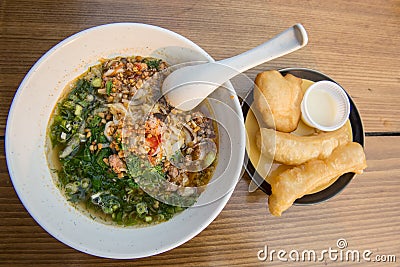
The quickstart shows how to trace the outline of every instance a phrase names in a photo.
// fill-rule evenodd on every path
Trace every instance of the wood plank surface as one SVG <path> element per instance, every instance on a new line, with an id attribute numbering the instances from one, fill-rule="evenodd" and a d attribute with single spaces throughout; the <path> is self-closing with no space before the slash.
<path id="1" fill-rule="evenodd" d="M 29 263 L 78 266 L 168 266 L 182 265 L 187 266 L 232 266 L 236 265 L 251 266 L 287 266 L 278 260 L 262 262 L 257 259 L 257 252 L 267 245 L 271 249 L 289 251 L 295 249 L 299 251 L 310 249 L 320 251 L 329 247 L 336 248 L 336 242 L 340 237 L 347 240 L 349 249 L 358 250 L 370 250 L 376 255 L 400 255 L 400 211 L 399 207 L 400 199 L 399 189 L 400 183 L 400 137 L 366 137 L 366 151 L 368 166 L 364 174 L 356 176 L 346 189 L 339 195 L 324 203 L 311 206 L 292 206 L 280 219 L 268 214 L 265 194 L 259 190 L 253 193 L 247 192 L 249 179 L 246 174 L 240 181 L 227 205 L 215 221 L 196 237 L 176 249 L 148 258 L 129 261 L 122 261 L 103 259 L 81 253 L 59 242 L 44 231 L 29 215 L 20 202 L 14 191 L 7 172 L 4 153 L 0 154 L 0 264 L 13 265 L 20 264 L 21 266 Z M 334 262 L 328 260 L 324 263 L 313 263 L 317 266 L 346 266 L 354 263 Z M 293 266 L 311 266 L 311 262 L 293 262 Z M 379 266 L 375 263 L 363 262 L 361 266 Z"/>
<path id="2" fill-rule="evenodd" d="M 298 22 L 303 23 L 309 34 L 309 44 L 302 50 L 265 64 L 248 73 L 252 79 L 257 71 L 272 68 L 295 67 L 306 67 L 319 70 L 329 75 L 343 86 L 354 99 L 362 114 L 366 132 L 400 132 L 400 95 L 396 93 L 400 86 L 400 13 L 400 1 L 294 1 L 246 1 L 245 5 L 240 1 L 204 1 L 194 3 L 190 1 L 142 1 L 138 2 L 118 0 L 114 1 L 65 1 L 61 2 L 50 0 L 33 1 L 15 0 L 2 0 L 0 10 L 0 105 L 5 108 L 0 109 L 0 135 L 4 135 L 4 128 L 9 105 L 19 84 L 32 65 L 49 49 L 63 39 L 79 31 L 92 26 L 114 22 L 138 22 L 158 25 L 180 33 L 197 43 L 217 59 L 228 57 L 245 51 L 265 41 L 284 29 Z"/>
<path id="3" fill-rule="evenodd" d="M 0 265 L 11 266 L 42 265 L 54 266 L 283 266 L 400 266 L 400 135 L 400 123 L 400 0 L 395 0 L 336 0 L 328 1 L 306 0 L 236 1 L 232 0 L 212 1 L 194 1 L 174 0 L 168 1 L 92 0 L 88 1 L 24 0 L 0 0 L 0 148 L 0 216 Z M 340 83 L 352 97 L 360 111 L 368 135 L 366 139 L 367 168 L 364 174 L 357 176 L 341 194 L 324 203 L 311 206 L 294 206 L 278 219 L 267 213 L 266 195 L 259 190 L 253 193 L 247 192 L 249 177 L 244 174 L 227 205 L 218 217 L 196 237 L 177 248 L 162 254 L 143 259 L 121 261 L 99 258 L 81 253 L 59 242 L 42 229 L 30 216 L 17 197 L 8 174 L 4 150 L 6 119 L 12 99 L 20 83 L 33 64 L 49 49 L 65 38 L 86 28 L 113 22 L 138 22 L 161 26 L 183 35 L 198 44 L 218 60 L 243 52 L 265 41 L 286 28 L 300 21 L 309 33 L 309 44 L 301 50 L 246 72 L 251 79 L 261 70 L 289 67 L 305 67 L 322 71 Z M 299 250 L 336 248 L 338 238 L 346 238 L 349 249 L 370 250 L 376 255 L 396 255 L 397 263 L 362 262 L 358 263 L 332 261 L 306 262 L 259 261 L 256 253 L 267 245 L 269 249 Z"/>

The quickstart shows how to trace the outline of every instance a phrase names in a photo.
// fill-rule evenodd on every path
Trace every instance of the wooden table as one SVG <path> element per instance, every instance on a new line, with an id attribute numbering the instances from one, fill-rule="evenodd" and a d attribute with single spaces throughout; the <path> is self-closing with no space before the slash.
<path id="1" fill-rule="evenodd" d="M 262 262 L 256 254 L 267 245 L 270 250 L 322 250 L 331 247 L 335 249 L 338 238 L 345 238 L 351 250 L 371 250 L 374 255 L 396 255 L 397 263 L 362 262 L 361 266 L 399 266 L 400 258 L 400 53 L 400 1 L 336 1 L 232 1 L 130 1 L 124 0 L 106 1 L 0 0 L 0 143 L 4 147 L 6 119 L 11 102 L 20 82 L 36 60 L 55 44 L 74 33 L 92 26 L 114 22 L 138 22 L 158 25 L 182 34 L 198 44 L 216 59 L 232 56 L 258 45 L 282 30 L 298 22 L 303 23 L 309 34 L 309 44 L 301 50 L 258 67 L 248 72 L 251 77 L 265 69 L 288 67 L 308 67 L 324 72 L 340 83 L 352 97 L 360 111 L 366 133 L 366 151 L 368 166 L 364 174 L 357 176 L 341 194 L 320 205 L 291 207 L 281 218 L 272 217 L 266 210 L 266 195 L 259 190 L 253 193 L 247 191 L 249 180 L 247 174 L 241 179 L 228 203 L 216 220 L 197 236 L 176 249 L 149 258 L 127 261 L 121 261 L 98 258 L 78 252 L 54 239 L 32 219 L 19 200 L 14 190 L 7 170 L 4 149 L 0 155 L 0 264 L 11 265 L 41 264 L 81 266 L 170 266 L 175 265 L 198 266 L 286 266 L 290 264 L 278 260 Z M 345 266 L 357 263 L 334 261 L 327 259 L 322 262 L 290 262 L 291 266 Z"/>

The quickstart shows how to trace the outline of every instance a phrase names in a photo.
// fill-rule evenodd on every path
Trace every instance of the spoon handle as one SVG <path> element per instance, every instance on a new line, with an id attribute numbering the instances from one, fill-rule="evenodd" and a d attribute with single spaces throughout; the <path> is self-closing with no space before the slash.
<path id="1" fill-rule="evenodd" d="M 306 45 L 308 41 L 307 33 L 301 24 L 296 24 L 268 41 L 255 48 L 236 56 L 224 60 L 197 65 L 184 67 L 173 72 L 165 79 L 162 86 L 162 90 L 168 102 L 173 106 L 183 110 L 191 110 L 204 100 L 210 94 L 217 88 L 224 83 L 239 74 L 249 69 L 273 59 L 290 53 Z"/>
<path id="2" fill-rule="evenodd" d="M 305 28 L 300 24 L 296 24 L 264 43 L 250 50 L 236 56 L 226 59 L 217 62 L 217 63 L 225 65 L 235 70 L 240 73 L 271 60 L 282 56 L 288 54 L 301 48 L 305 46 L 308 42 L 308 38 Z"/>

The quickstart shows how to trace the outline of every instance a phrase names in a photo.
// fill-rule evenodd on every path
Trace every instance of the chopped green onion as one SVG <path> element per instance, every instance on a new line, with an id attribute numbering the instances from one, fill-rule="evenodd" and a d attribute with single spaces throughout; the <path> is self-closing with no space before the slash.
<path id="1" fill-rule="evenodd" d="M 145 213 L 147 213 L 147 207 L 146 203 L 142 202 L 140 204 L 139 202 L 136 206 L 136 210 L 139 215 L 141 215 Z"/>
<path id="2" fill-rule="evenodd" d="M 81 180 L 81 186 L 83 189 L 87 189 L 90 185 L 91 184 L 90 179 L 86 178 L 85 178 Z"/>
<path id="3" fill-rule="evenodd" d="M 81 106 L 86 108 L 89 104 L 88 101 L 84 100 L 82 102 L 81 100 L 78 104 Z"/>
<path id="4" fill-rule="evenodd" d="M 73 183 L 69 183 L 65 186 L 65 190 L 67 194 L 73 194 L 77 192 L 78 190 L 79 182 L 71 182 Z"/>
<path id="5" fill-rule="evenodd" d="M 76 95 L 72 94 L 70 94 L 69 97 L 69 99 L 75 102 L 79 101 L 79 99 Z"/>
<path id="6" fill-rule="evenodd" d="M 68 109 L 73 109 L 75 107 L 75 103 L 72 101 L 65 101 L 63 105 L 63 107 L 67 108 Z"/>
<path id="7" fill-rule="evenodd" d="M 94 101 L 94 99 L 95 99 L 93 95 L 89 94 L 88 96 L 87 94 L 86 100 L 90 102 Z"/>
<path id="8" fill-rule="evenodd" d="M 82 108 L 83 110 L 82 106 L 81 106 L 77 104 L 75 107 L 75 112 L 73 113 L 77 116 L 80 116 L 82 112 Z"/>
<path id="9" fill-rule="evenodd" d="M 95 88 L 101 87 L 102 79 L 98 77 L 94 79 L 93 79 L 91 83 L 93 87 L 97 87 Z"/>
<path id="10" fill-rule="evenodd" d="M 106 91 L 107 95 L 110 95 L 112 90 L 112 81 L 110 80 L 108 80 L 106 84 Z"/>

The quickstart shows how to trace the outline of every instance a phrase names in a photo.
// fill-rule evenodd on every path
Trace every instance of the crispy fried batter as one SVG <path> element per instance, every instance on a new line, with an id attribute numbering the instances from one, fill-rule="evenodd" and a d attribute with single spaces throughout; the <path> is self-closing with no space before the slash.
<path id="1" fill-rule="evenodd" d="M 254 103 L 264 122 L 268 128 L 276 128 L 276 130 L 283 132 L 290 132 L 296 130 L 301 114 L 301 109 L 300 107 L 303 94 L 301 86 L 303 80 L 288 73 L 284 78 L 277 70 L 270 70 L 258 74 L 255 81 L 256 87 L 254 91 Z"/>
<path id="2" fill-rule="evenodd" d="M 265 128 L 261 128 L 256 137 L 257 139 L 257 146 L 261 151 L 262 155 L 273 159 L 277 162 L 288 165 L 296 165 L 301 164 L 311 159 L 323 159 L 328 157 L 336 147 L 343 145 L 351 141 L 351 134 L 346 125 L 335 131 L 331 132 L 322 132 L 316 135 L 308 136 L 299 136 L 292 134 L 279 132 L 272 129 Z"/>
<path id="3" fill-rule="evenodd" d="M 297 199 L 305 195 L 316 186 L 323 184 L 338 176 L 348 172 L 362 173 L 363 169 L 367 167 L 364 151 L 361 145 L 355 142 L 350 142 L 335 149 L 329 157 L 324 160 L 314 159 L 303 164 L 284 171 L 274 179 L 270 181 L 272 189 L 272 193 L 269 199 L 269 209 L 272 214 L 276 216 L 280 216 L 282 212 L 288 209 L 293 203 Z"/>

